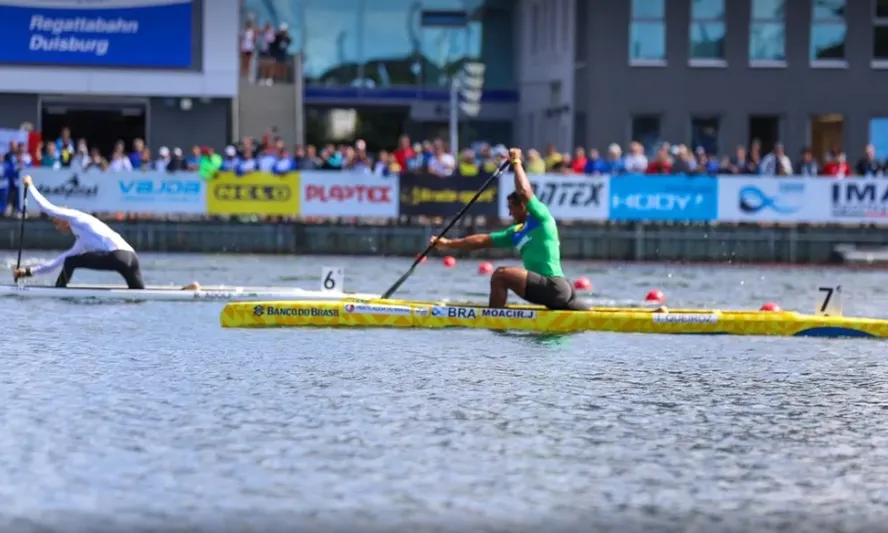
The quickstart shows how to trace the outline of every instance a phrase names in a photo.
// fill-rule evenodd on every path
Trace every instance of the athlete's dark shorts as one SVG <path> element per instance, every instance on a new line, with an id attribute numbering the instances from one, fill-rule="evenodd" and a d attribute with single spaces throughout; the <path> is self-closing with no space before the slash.
<path id="1" fill-rule="evenodd" d="M 525 290 L 525 299 L 531 303 L 544 306 L 552 310 L 587 310 L 588 306 L 578 299 L 571 283 L 563 277 L 548 277 L 532 272 L 528 272 Z"/>
<path id="2" fill-rule="evenodd" d="M 111 252 L 89 252 L 82 254 L 70 256 L 65 259 L 62 271 L 56 281 L 55 287 L 66 287 L 70 281 L 75 270 L 79 268 L 104 271 L 117 271 L 125 280 L 129 289 L 145 289 L 138 257 L 134 252 L 121 250 Z"/>

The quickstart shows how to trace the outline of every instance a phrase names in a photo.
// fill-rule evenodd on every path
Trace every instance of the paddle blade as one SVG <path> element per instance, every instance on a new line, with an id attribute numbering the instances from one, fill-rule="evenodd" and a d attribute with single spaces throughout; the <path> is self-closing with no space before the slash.
<path id="1" fill-rule="evenodd" d="M 415 264 L 404 274 L 384 293 L 381 296 L 382 299 L 386 299 L 390 298 L 393 293 L 402 285 L 413 272 L 416 268 L 416 264 Z"/>

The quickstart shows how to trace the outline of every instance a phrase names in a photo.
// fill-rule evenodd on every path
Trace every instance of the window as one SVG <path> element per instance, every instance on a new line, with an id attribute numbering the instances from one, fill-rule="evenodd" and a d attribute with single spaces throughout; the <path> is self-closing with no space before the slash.
<path id="1" fill-rule="evenodd" d="M 641 143 L 644 148 L 645 153 L 649 155 L 655 153 L 657 146 L 661 143 L 660 124 L 660 116 L 642 115 L 632 117 L 631 132 L 631 140 Z"/>
<path id="2" fill-rule="evenodd" d="M 873 60 L 882 62 L 883 61 L 888 62 L 888 0 L 875 0 L 874 4 L 875 10 L 873 24 L 873 40 L 874 44 L 873 51 Z"/>
<path id="3" fill-rule="evenodd" d="M 365 3 L 365 12 L 362 18 L 361 51 L 364 66 L 363 75 L 366 85 L 377 88 L 394 86 L 421 85 L 422 56 L 411 40 L 419 23 L 420 12 L 417 5 L 411 6 L 400 0 L 373 0 L 373 3 Z"/>
<path id="4" fill-rule="evenodd" d="M 422 8 L 422 17 L 419 30 L 419 45 L 424 64 L 423 85 L 440 88 L 449 87 L 451 74 L 457 71 L 465 60 L 478 60 L 481 54 L 482 22 L 467 17 L 467 3 L 463 0 L 423 0 L 421 4 Z M 375 0 L 365 0 L 368 10 L 375 4 Z"/>
<path id="5" fill-rule="evenodd" d="M 813 0 L 813 6 L 810 48 L 810 61 L 815 62 L 845 62 L 846 23 L 845 18 L 845 0 Z"/>
<path id="6" fill-rule="evenodd" d="M 648 64 L 661 65 L 666 63 L 666 45 L 665 0 L 632 0 L 631 7 L 632 11 L 630 25 L 630 63 L 639 65 Z"/>
<path id="7" fill-rule="evenodd" d="M 358 81 L 361 15 L 361 0 L 308 0 L 305 4 L 305 34 L 304 75 L 307 84 L 332 85 L 348 85 Z"/>
<path id="8" fill-rule="evenodd" d="M 725 40 L 726 28 L 724 20 L 724 0 L 693 0 L 691 8 L 690 39 L 690 57 L 693 62 L 723 62 L 725 58 Z"/>
<path id="9" fill-rule="evenodd" d="M 702 146 L 706 154 L 716 156 L 719 154 L 718 146 L 719 126 L 719 118 L 715 117 L 698 117 L 691 120 L 691 150 L 695 151 Z"/>
<path id="10" fill-rule="evenodd" d="M 752 0 L 752 7 L 749 48 L 749 57 L 751 62 L 761 64 L 785 62 L 785 30 L 786 0 Z"/>
<path id="11" fill-rule="evenodd" d="M 875 149 L 877 158 L 882 159 L 888 157 L 888 118 L 881 117 L 871 118 L 869 125 L 869 143 L 873 145 Z"/>
<path id="12" fill-rule="evenodd" d="M 531 29 L 531 53 L 534 54 L 538 53 L 540 36 L 539 37 L 540 15 L 539 4 L 534 3 L 532 6 L 530 23 Z"/>

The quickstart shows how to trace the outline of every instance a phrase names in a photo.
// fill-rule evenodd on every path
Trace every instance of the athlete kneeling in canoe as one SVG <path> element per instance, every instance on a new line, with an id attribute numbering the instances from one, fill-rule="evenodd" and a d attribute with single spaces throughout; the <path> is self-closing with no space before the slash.
<path id="1" fill-rule="evenodd" d="M 95 217 L 73 209 L 58 207 L 49 202 L 32 184 L 31 176 L 25 176 L 22 182 L 43 212 L 50 216 L 57 230 L 74 234 L 76 240 L 72 248 L 50 262 L 34 267 L 13 269 L 13 275 L 15 280 L 52 271 L 61 266 L 62 270 L 56 281 L 55 287 L 66 287 L 76 269 L 80 268 L 103 271 L 116 271 L 124 278 L 129 289 L 145 289 L 138 257 L 132 247 L 116 232 Z M 199 288 L 195 282 L 182 288 L 193 290 Z"/>
<path id="2" fill-rule="evenodd" d="M 577 299 L 573 286 L 564 276 L 561 266 L 560 243 L 557 225 L 546 205 L 536 197 L 522 165 L 520 149 L 512 148 L 509 152 L 514 174 L 515 190 L 508 197 L 509 212 L 516 224 L 502 231 L 489 234 L 479 234 L 457 239 L 432 238 L 429 243 L 437 248 L 467 250 L 515 247 L 520 253 L 524 268 L 510 267 L 498 267 L 492 275 L 489 308 L 505 308 L 509 289 L 529 302 L 555 310 L 585 310 L 589 307 Z"/>

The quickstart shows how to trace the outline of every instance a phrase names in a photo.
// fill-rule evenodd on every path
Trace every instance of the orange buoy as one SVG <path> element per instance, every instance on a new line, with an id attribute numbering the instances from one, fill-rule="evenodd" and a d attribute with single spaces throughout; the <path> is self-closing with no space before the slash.
<path id="1" fill-rule="evenodd" d="M 661 303 L 665 302 L 665 296 L 663 292 L 659 290 L 655 289 L 648 292 L 645 298 L 645 302 Z"/>
<path id="2" fill-rule="evenodd" d="M 577 290 L 584 290 L 582 291 L 590 290 L 592 286 L 590 280 L 586 277 L 580 277 L 574 281 L 574 288 Z"/>
<path id="3" fill-rule="evenodd" d="M 492 273 L 494 269 L 492 262 L 484 261 L 479 265 L 478 270 L 478 274 L 486 275 Z"/>
<path id="4" fill-rule="evenodd" d="M 450 268 L 455 266 L 456 264 L 456 259 L 451 256 L 448 256 L 444 257 L 443 262 L 444 266 Z"/>
<path id="5" fill-rule="evenodd" d="M 761 311 L 776 312 L 781 312 L 782 310 L 779 304 L 772 302 L 767 302 L 762 305 L 760 309 Z"/>

